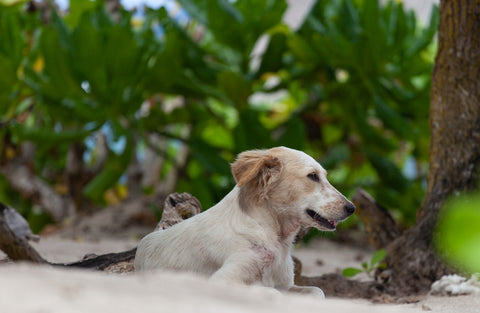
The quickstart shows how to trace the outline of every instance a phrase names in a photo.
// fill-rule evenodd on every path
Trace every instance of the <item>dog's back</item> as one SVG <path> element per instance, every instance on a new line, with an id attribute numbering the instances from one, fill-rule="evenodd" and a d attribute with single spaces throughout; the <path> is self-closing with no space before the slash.
<path id="1" fill-rule="evenodd" d="M 185 270 L 210 275 L 214 273 L 220 266 L 220 260 L 211 259 L 212 254 L 208 250 L 212 247 L 205 247 L 202 239 L 203 235 L 208 232 L 207 225 L 202 225 L 202 217 L 201 214 L 175 225 L 165 230 L 154 231 L 141 240 L 138 247 L 134 265 L 136 271 L 157 269 L 180 270 Z"/>
<path id="2" fill-rule="evenodd" d="M 188 271 L 210 276 L 221 267 L 227 257 L 233 253 L 233 246 L 240 250 L 244 244 L 238 243 L 241 237 L 236 236 L 238 226 L 243 225 L 243 222 L 233 228 L 229 225 L 231 220 L 236 220 L 235 216 L 243 213 L 237 210 L 233 210 L 229 202 L 238 200 L 229 198 L 236 196 L 233 192 L 223 199 L 220 203 L 206 211 L 192 217 L 167 229 L 153 232 L 142 239 L 138 246 L 134 265 L 136 271 L 157 269 L 178 270 Z"/>

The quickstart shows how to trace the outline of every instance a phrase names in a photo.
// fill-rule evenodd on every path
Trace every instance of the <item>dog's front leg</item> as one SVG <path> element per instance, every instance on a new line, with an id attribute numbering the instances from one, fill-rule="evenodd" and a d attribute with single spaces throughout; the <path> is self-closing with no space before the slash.
<path id="1" fill-rule="evenodd" d="M 317 296 L 323 299 L 325 298 L 325 295 L 322 289 L 319 288 L 314 286 L 297 286 L 295 285 L 289 288 L 289 292 L 292 292 L 304 294 L 308 294 L 312 295 Z"/>
<path id="2" fill-rule="evenodd" d="M 256 281 L 261 275 L 259 268 L 254 255 L 248 253 L 246 254 L 237 255 L 230 256 L 218 270 L 211 276 L 210 280 L 215 280 L 243 284 L 250 284 Z"/>

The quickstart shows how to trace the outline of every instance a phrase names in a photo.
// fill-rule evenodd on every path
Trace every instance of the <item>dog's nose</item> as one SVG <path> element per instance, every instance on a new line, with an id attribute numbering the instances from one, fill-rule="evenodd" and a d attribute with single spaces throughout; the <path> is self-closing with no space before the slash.
<path id="1" fill-rule="evenodd" d="M 356 208 L 355 205 L 354 205 L 350 202 L 348 202 L 344 207 L 344 211 L 349 215 L 353 214 L 354 213 Z"/>

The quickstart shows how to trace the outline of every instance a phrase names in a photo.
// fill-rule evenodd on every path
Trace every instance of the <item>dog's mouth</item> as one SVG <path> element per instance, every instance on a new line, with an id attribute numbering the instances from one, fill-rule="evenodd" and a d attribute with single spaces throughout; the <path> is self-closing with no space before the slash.
<path id="1" fill-rule="evenodd" d="M 320 215 L 316 212 L 310 209 L 307 209 L 306 212 L 309 216 L 313 219 L 321 226 L 326 228 L 330 230 L 334 230 L 336 227 L 338 223 L 337 221 L 331 221 L 326 219 Z"/>

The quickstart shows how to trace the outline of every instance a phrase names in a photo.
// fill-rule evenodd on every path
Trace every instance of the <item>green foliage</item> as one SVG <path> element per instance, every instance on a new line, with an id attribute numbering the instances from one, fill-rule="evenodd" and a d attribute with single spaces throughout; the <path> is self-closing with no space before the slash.
<path id="1" fill-rule="evenodd" d="M 376 269 L 384 267 L 386 265 L 382 262 L 386 256 L 386 250 L 382 249 L 379 250 L 378 250 L 373 254 L 369 263 L 365 262 L 362 263 L 362 268 L 345 268 L 342 272 L 342 274 L 346 277 L 353 277 L 358 274 L 362 273 L 366 273 L 368 276 L 372 277 L 372 274 Z"/>
<path id="2" fill-rule="evenodd" d="M 28 105 L 22 105 L 22 97 L 21 93 L 23 87 L 21 66 L 23 55 L 23 51 L 26 47 L 26 38 L 27 40 L 26 27 L 32 27 L 32 20 L 25 17 L 17 13 L 16 7 L 0 7 L 0 100 L 0 123 L 10 120 L 15 115 L 20 113 L 28 107 Z"/>
<path id="3" fill-rule="evenodd" d="M 401 3 L 392 1 L 380 6 L 379 1 L 333 0 L 317 1 L 302 26 L 296 31 L 283 24 L 281 19 L 286 9 L 286 1 L 258 0 L 229 1 L 185 0 L 178 1 L 191 17 L 187 25 L 179 23 L 164 9 L 148 9 L 140 22 L 127 11 L 121 8 L 116 19 L 106 12 L 103 1 L 72 1 L 69 13 L 64 16 L 53 13 L 50 23 L 42 24 L 38 15 L 22 12 L 22 6 L 0 7 L 0 71 L 7 74 L 0 76 L 0 122 L 7 126 L 0 136 L 12 146 L 0 145 L 1 155 L 5 158 L 7 148 L 18 154 L 22 142 L 33 142 L 37 148 L 34 163 L 37 174 L 54 186 L 62 183 L 68 151 L 73 143 L 83 146 L 85 168 L 94 162 L 98 147 L 89 144 L 98 133 L 108 134 L 108 157 L 97 175 L 84 183 L 83 192 L 84 198 L 98 204 L 103 204 L 105 192 L 124 178 L 130 165 L 149 143 L 152 133 L 165 140 L 157 150 L 165 159 L 161 176 L 178 169 L 178 191 L 188 191 L 198 197 L 205 208 L 218 201 L 234 184 L 228 165 L 240 151 L 282 145 L 304 150 L 320 160 L 329 171 L 330 179 L 342 192 L 349 194 L 359 186 L 366 188 L 384 205 L 397 210 L 410 223 L 423 195 L 424 168 L 428 158 L 428 105 L 430 74 L 433 58 L 431 45 L 438 21 L 437 9 L 426 27 L 419 26 L 413 13 L 405 11 Z M 252 53 L 260 36 L 269 35 L 266 51 L 253 62 Z M 406 160 L 413 160 L 419 172 L 409 179 L 402 172 Z M 175 157 L 183 144 L 189 147 L 186 163 L 177 168 Z M 265 95 L 260 100 L 252 101 L 259 94 Z"/>
<path id="4" fill-rule="evenodd" d="M 401 2 L 388 2 L 381 6 L 378 1 L 317 1 L 299 31 L 291 36 L 288 43 L 291 54 L 289 71 L 293 78 L 298 78 L 314 100 L 304 114 L 316 115 L 321 114 L 324 120 L 336 121 L 322 126 L 323 146 L 319 152 L 327 162 L 330 172 L 341 169 L 345 163 L 349 168 L 348 173 L 338 182 L 344 191 L 364 180 L 367 169 L 371 178 L 366 188 L 382 203 L 388 207 L 404 212 L 405 216 L 412 216 L 421 203 L 418 190 L 425 171 L 417 172 L 412 180 L 402 175 L 402 168 L 407 157 L 413 157 L 419 169 L 424 168 L 428 158 L 426 143 L 428 139 L 428 101 L 430 74 L 433 56 L 428 51 L 428 46 L 432 41 L 438 22 L 438 12 L 435 8 L 427 28 L 418 27 L 414 13 L 405 11 Z"/>
<path id="5" fill-rule="evenodd" d="M 480 194 L 463 195 L 449 200 L 440 215 L 437 227 L 436 245 L 440 253 L 446 260 L 454 266 L 462 270 L 473 273 L 480 272 L 480 251 L 479 247 L 480 237 L 480 212 L 479 208 L 480 202 Z"/>

